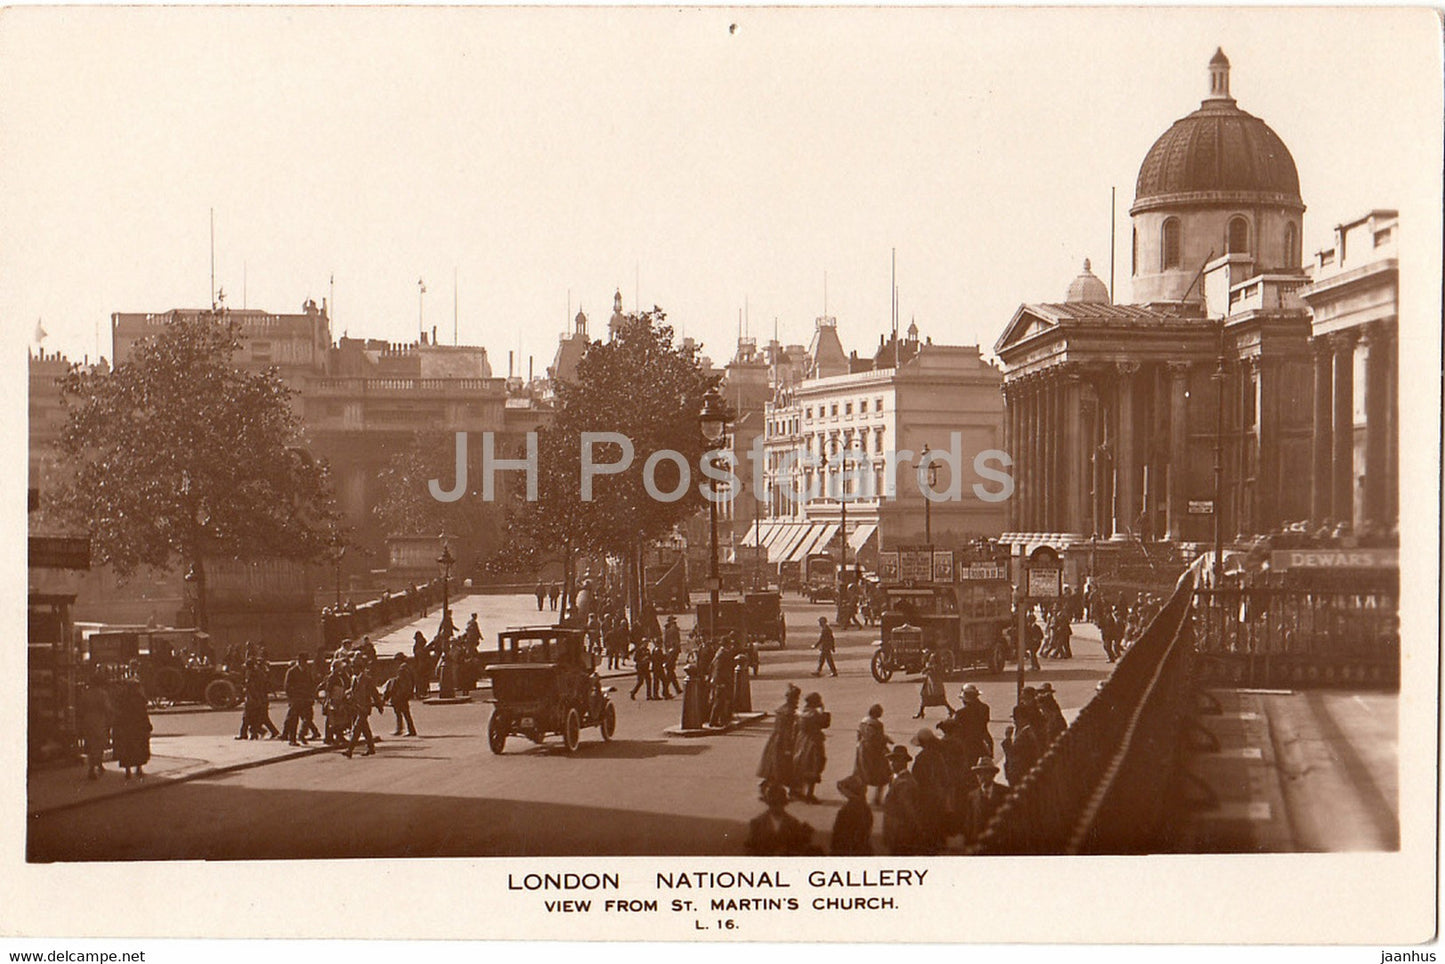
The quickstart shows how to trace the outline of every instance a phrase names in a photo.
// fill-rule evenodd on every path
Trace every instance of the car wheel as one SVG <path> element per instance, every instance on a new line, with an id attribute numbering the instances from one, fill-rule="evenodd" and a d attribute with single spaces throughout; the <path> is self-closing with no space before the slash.
<path id="1" fill-rule="evenodd" d="M 576 709 L 568 709 L 564 723 L 563 734 L 564 743 L 568 752 L 575 752 L 580 742 L 580 717 Z"/>
<path id="2" fill-rule="evenodd" d="M 174 667 L 168 666 L 160 669 L 155 676 L 155 681 L 158 697 L 172 701 L 176 701 L 181 696 L 184 685 L 184 677 L 181 671 Z"/>
<path id="3" fill-rule="evenodd" d="M 887 683 L 893 675 L 893 670 L 884 652 L 880 650 L 873 654 L 870 666 L 871 673 L 876 680 L 881 683 Z"/>
<path id="4" fill-rule="evenodd" d="M 489 747 L 493 753 L 499 755 L 503 753 L 508 734 L 507 729 L 502 723 L 499 711 L 494 711 L 488 725 L 488 741 Z"/>
<path id="5" fill-rule="evenodd" d="M 237 701 L 238 696 L 235 685 L 229 680 L 224 678 L 216 678 L 209 682 L 205 688 L 204 694 L 206 702 L 215 709 L 225 709 L 234 706 Z"/>
<path id="6" fill-rule="evenodd" d="M 610 701 L 605 704 L 602 714 L 601 723 L 599 727 L 601 736 L 604 741 L 611 741 L 616 731 L 616 712 L 615 707 Z"/>

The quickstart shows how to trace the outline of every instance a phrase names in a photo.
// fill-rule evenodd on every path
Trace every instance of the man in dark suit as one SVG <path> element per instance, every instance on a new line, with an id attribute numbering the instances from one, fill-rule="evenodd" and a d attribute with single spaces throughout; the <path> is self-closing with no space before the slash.
<path id="1" fill-rule="evenodd" d="M 818 640 L 813 647 L 819 650 L 820 654 L 817 668 L 812 675 L 821 676 L 824 666 L 828 667 L 833 677 L 837 677 L 838 673 L 832 656 L 836 648 L 834 635 L 825 617 L 819 617 L 820 634 Z"/>
<path id="2" fill-rule="evenodd" d="M 967 839 L 971 844 L 986 830 L 987 824 L 1009 793 L 1009 789 L 994 779 L 1000 770 L 991 757 L 981 757 L 972 768 L 977 784 L 968 799 Z"/>
<path id="3" fill-rule="evenodd" d="M 979 688 L 975 685 L 969 682 L 960 693 L 961 703 L 953 718 L 959 721 L 959 738 L 969 746 L 970 760 L 975 760 L 981 756 L 991 756 L 994 751 L 994 742 L 989 730 L 991 715 L 991 708 L 981 700 Z"/>
<path id="4" fill-rule="evenodd" d="M 406 727 L 406 735 L 411 736 L 417 735 L 409 708 L 409 702 L 413 697 L 415 689 L 415 676 L 410 664 L 404 654 L 398 653 L 394 659 L 396 673 L 390 686 L 389 701 L 393 708 L 396 719 L 395 735 L 402 735 L 404 722 Z"/>
<path id="5" fill-rule="evenodd" d="M 821 849 L 811 843 L 813 830 L 809 825 L 798 820 L 786 812 L 788 792 L 786 787 L 772 783 L 764 789 L 763 797 L 768 810 L 749 821 L 749 832 L 745 845 L 748 852 L 755 856 L 799 856 L 821 854 Z"/>
<path id="6" fill-rule="evenodd" d="M 309 665 L 309 653 L 301 652 L 287 670 L 284 681 L 284 687 L 288 703 L 288 711 L 283 725 L 282 734 L 293 747 L 307 741 L 307 734 L 304 730 L 305 721 L 311 717 L 316 688 L 316 682 Z"/>
<path id="7" fill-rule="evenodd" d="M 890 749 L 887 758 L 893 774 L 884 803 L 883 839 L 890 853 L 894 855 L 915 855 L 924 853 L 923 821 L 920 806 L 920 793 L 917 780 L 909 770 L 910 754 L 905 746 L 896 745 Z"/>

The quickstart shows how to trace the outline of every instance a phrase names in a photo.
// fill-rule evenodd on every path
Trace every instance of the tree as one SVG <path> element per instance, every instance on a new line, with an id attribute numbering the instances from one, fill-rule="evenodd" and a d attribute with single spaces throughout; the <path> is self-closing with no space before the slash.
<path id="1" fill-rule="evenodd" d="M 109 564 L 124 578 L 143 565 L 167 571 L 183 566 L 195 590 L 197 625 L 206 628 L 206 561 L 207 557 L 317 559 L 326 553 L 334 520 L 326 469 L 303 448 L 299 421 L 290 404 L 291 391 L 274 370 L 248 374 L 231 363 L 232 353 L 240 347 L 237 326 L 222 312 L 174 318 L 160 332 L 136 345 L 132 359 L 110 371 L 73 369 L 62 383 L 62 397 L 70 412 L 58 444 L 67 469 L 54 497 L 57 511 L 90 534 L 96 561 Z"/>
<path id="2" fill-rule="evenodd" d="M 705 393 L 717 380 L 702 369 L 697 346 L 678 346 L 662 309 L 655 309 L 626 318 L 608 341 L 592 343 L 579 363 L 574 381 L 557 384 L 558 411 L 552 429 L 542 434 L 539 449 L 540 476 L 537 502 L 524 504 L 514 521 L 514 530 L 537 546 L 603 553 L 635 561 L 642 546 L 665 535 L 706 505 L 700 490 L 700 458 L 707 448 L 696 420 Z M 580 500 L 582 441 L 583 432 L 616 432 L 631 441 L 634 456 L 627 470 L 594 478 L 592 501 Z M 688 466 L 688 484 L 676 501 L 662 501 L 645 491 L 643 468 L 652 454 L 666 450 L 677 453 Z M 672 460 L 659 461 L 653 474 L 656 489 L 666 493 L 678 488 L 680 471 Z M 617 462 L 621 457 L 621 446 L 609 442 L 593 449 L 594 463 Z"/>

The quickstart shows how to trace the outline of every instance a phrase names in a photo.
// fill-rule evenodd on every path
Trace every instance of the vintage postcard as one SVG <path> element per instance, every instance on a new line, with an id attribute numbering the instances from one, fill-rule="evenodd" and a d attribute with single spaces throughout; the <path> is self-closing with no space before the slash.
<path id="1" fill-rule="evenodd" d="M 1030 942 L 1419 945 L 1437 928 L 1442 76 L 1438 11 L 1414 9 L 1160 8 L 1027 9 L 20 7 L 0 13 L 1 302 L 12 362 L 28 368 L 2 426 L 14 449 L 11 577 L 6 679 L 0 937 Z"/>

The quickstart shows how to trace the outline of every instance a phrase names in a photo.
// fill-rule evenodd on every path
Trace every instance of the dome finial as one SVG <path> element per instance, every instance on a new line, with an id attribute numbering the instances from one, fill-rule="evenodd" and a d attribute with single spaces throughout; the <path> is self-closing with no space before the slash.
<path id="1" fill-rule="evenodd" d="M 1215 53 L 1209 61 L 1209 95 L 1207 100 L 1231 100 L 1229 89 L 1229 83 L 1230 63 L 1222 48 L 1217 48 Z"/>
<path id="2" fill-rule="evenodd" d="M 1091 263 L 1090 259 L 1086 257 L 1083 262 L 1083 272 L 1087 273 L 1091 272 Z"/>

